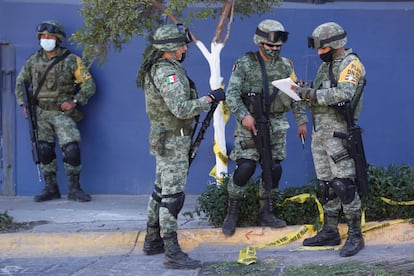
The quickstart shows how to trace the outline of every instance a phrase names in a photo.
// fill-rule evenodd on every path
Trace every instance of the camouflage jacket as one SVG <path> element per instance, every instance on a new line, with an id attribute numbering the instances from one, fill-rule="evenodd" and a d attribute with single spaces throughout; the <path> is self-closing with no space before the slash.
<path id="1" fill-rule="evenodd" d="M 41 88 L 37 97 L 38 101 L 46 101 L 57 105 L 58 106 L 65 101 L 76 99 L 79 105 L 86 105 L 90 97 L 94 95 L 96 90 L 95 83 L 92 77 L 80 57 L 71 52 L 65 59 L 54 65 L 48 73 L 46 78 Z M 23 106 L 23 91 L 21 86 L 24 80 L 27 84 L 33 83 L 33 91 L 36 91 L 40 81 L 50 63 L 55 59 L 63 54 L 67 50 L 64 48 L 58 48 L 56 54 L 51 58 L 47 58 L 45 51 L 41 49 L 31 56 L 30 56 L 19 73 L 16 80 L 16 88 L 15 92 L 18 104 Z M 81 88 L 78 92 L 76 88 L 77 84 Z"/>
<path id="2" fill-rule="evenodd" d="M 226 93 L 226 103 L 237 119 L 239 131 L 244 131 L 240 125 L 243 118 L 248 114 L 252 114 L 254 111 L 251 105 L 246 103 L 243 99 L 248 92 L 262 93 L 263 87 L 262 74 L 260 64 L 255 53 L 250 52 L 239 58 L 234 65 Z M 268 83 L 270 95 L 277 93 L 272 102 L 270 108 L 269 117 L 274 131 L 281 130 L 287 130 L 289 126 L 285 113 L 292 109 L 298 126 L 307 122 L 307 118 L 304 104 L 295 101 L 285 94 L 277 90 L 271 83 L 272 81 L 289 77 L 296 82 L 296 76 L 294 71 L 293 64 L 288 58 L 280 57 L 271 61 L 265 63 L 269 83 Z"/>
<path id="3" fill-rule="evenodd" d="M 330 129 L 329 132 L 333 129 L 346 129 L 346 124 L 342 117 L 337 114 L 329 105 L 345 100 L 352 100 L 357 93 L 361 93 L 364 85 L 366 72 L 364 66 L 359 59 L 357 55 L 353 54 L 352 49 L 347 49 L 332 62 L 332 68 L 333 74 L 336 84 L 332 84 L 329 75 L 329 62 L 322 63 L 318 70 L 316 78 L 313 83 L 313 87 L 316 89 L 316 100 L 309 103 L 310 108 L 313 116 L 315 130 L 326 127 Z M 357 120 L 360 113 L 362 102 L 362 95 L 356 109 L 355 116 Z"/>
<path id="4" fill-rule="evenodd" d="M 210 106 L 205 97 L 199 98 L 194 84 L 187 76 L 182 64 L 175 60 L 171 60 L 160 58 L 151 68 L 150 73 L 145 76 L 144 86 L 146 105 L 146 111 L 150 121 L 150 139 L 156 139 L 166 134 L 184 135 L 187 136 L 192 132 L 192 124 L 194 117 L 210 109 Z"/>

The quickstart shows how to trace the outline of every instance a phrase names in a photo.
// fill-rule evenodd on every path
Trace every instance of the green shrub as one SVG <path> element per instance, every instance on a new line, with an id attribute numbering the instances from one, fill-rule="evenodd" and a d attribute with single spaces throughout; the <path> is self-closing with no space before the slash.
<path id="1" fill-rule="evenodd" d="M 8 229 L 12 223 L 13 222 L 13 218 L 7 214 L 7 211 L 3 212 L 5 213 L 0 213 L 0 231 L 4 231 Z"/>
<path id="2" fill-rule="evenodd" d="M 391 219 L 410 218 L 414 218 L 414 206 L 389 205 L 379 197 L 384 197 L 396 201 L 407 201 L 414 200 L 414 169 L 409 165 L 400 165 L 402 166 L 390 165 L 387 167 L 377 167 L 370 165 L 368 172 L 370 190 L 370 194 L 362 200 L 366 216 L 366 221 L 378 221 Z M 284 220 L 290 225 L 312 224 L 320 228 L 317 205 L 314 200 L 310 198 L 302 204 L 288 201 L 282 205 L 285 199 L 301 194 L 310 194 L 316 196 L 316 181 L 315 179 L 301 187 L 290 187 L 280 192 L 278 198 L 276 198 L 275 215 Z M 197 201 L 195 213 L 199 215 L 204 214 L 210 224 L 216 227 L 221 227 L 227 212 L 227 203 L 228 199 L 227 186 L 228 178 L 225 178 L 224 184 L 212 184 L 207 187 L 205 192 L 201 194 Z M 260 182 L 260 178 L 249 181 L 239 216 L 238 226 L 255 226 L 257 216 L 259 211 L 258 186 Z"/>
<path id="3" fill-rule="evenodd" d="M 379 167 L 369 166 L 369 177 L 370 193 L 364 201 L 366 208 L 366 221 L 376 221 L 401 218 L 399 219 L 414 218 L 414 206 L 394 205 L 390 205 L 383 201 L 380 197 L 384 197 L 397 202 L 414 201 L 414 169 L 409 165 L 404 164 L 399 166 L 392 164 L 387 167 Z"/>

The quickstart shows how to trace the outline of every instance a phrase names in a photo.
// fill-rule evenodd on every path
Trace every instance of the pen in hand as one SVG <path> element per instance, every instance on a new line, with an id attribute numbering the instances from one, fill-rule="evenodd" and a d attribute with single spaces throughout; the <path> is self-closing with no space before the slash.
<path id="1" fill-rule="evenodd" d="M 300 135 L 301 140 L 302 144 L 302 147 L 304 150 L 305 140 L 303 135 Z"/>

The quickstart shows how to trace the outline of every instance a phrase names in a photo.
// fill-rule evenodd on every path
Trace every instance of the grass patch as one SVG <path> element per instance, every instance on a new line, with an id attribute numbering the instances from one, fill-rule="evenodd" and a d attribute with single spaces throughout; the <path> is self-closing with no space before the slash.
<path id="1" fill-rule="evenodd" d="M 290 267 L 286 268 L 284 275 L 288 276 L 305 275 L 332 276 L 338 275 L 355 276 L 386 276 L 405 275 L 403 274 L 396 274 L 396 271 L 391 272 L 385 265 L 380 263 L 376 264 L 368 264 L 357 262 L 349 262 L 340 264 L 330 265 L 322 264 L 324 265 L 307 265 L 299 267 Z"/>

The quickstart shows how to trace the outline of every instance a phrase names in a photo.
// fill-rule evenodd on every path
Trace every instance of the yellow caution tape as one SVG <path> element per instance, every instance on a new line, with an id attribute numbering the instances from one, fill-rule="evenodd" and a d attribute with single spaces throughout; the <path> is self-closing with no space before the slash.
<path id="1" fill-rule="evenodd" d="M 225 136 L 225 127 L 230 117 L 230 109 L 226 106 L 225 102 L 221 102 L 218 106 L 219 109 L 215 110 L 214 125 L 215 132 L 214 139 L 214 145 L 213 150 L 215 154 L 216 158 L 216 165 L 212 169 L 209 174 L 211 176 L 215 178 L 220 184 L 224 183 L 224 179 L 223 172 L 227 173 L 228 162 L 228 158 L 227 154 Z M 221 87 L 224 87 L 223 83 Z"/>
<path id="2" fill-rule="evenodd" d="M 388 204 L 391 205 L 400 205 L 407 206 L 414 205 L 414 201 L 399 202 L 383 197 L 381 197 L 379 198 Z"/>
<path id="3" fill-rule="evenodd" d="M 288 198 L 286 198 L 282 204 L 278 204 L 276 205 L 280 206 L 284 205 L 288 202 L 286 201 L 290 201 L 303 204 L 307 200 L 311 198 L 314 199 L 318 209 L 319 215 L 319 219 L 321 224 L 323 223 L 324 219 L 324 213 L 322 205 L 319 201 L 315 195 L 307 193 L 303 193 L 305 194 L 301 194 Z"/>
<path id="4" fill-rule="evenodd" d="M 311 231 L 315 231 L 313 225 L 304 225 L 297 231 L 291 233 L 272 242 L 265 244 L 254 246 L 248 246 L 239 252 L 239 257 L 237 262 L 245 265 L 249 265 L 257 262 L 256 250 L 273 246 L 281 246 L 299 239 L 303 237 L 306 232 Z M 323 224 L 324 218 L 324 214 L 322 205 L 314 194 L 300 194 L 286 199 L 281 204 L 277 204 L 277 206 L 283 206 L 289 201 L 303 204 L 307 200 L 311 198 L 315 200 L 318 209 L 320 222 Z M 396 220 L 382 223 L 370 226 L 365 226 L 365 208 L 362 212 L 361 221 L 361 231 L 364 233 L 371 230 L 378 229 L 401 223 L 407 222 L 414 223 L 414 218 Z M 302 246 L 296 249 L 297 251 L 312 250 L 338 250 L 342 248 L 342 244 L 337 246 L 313 246 L 315 247 Z M 398 202 L 383 197 L 379 197 L 385 202 L 391 205 L 414 205 L 414 201 Z M 344 238 L 348 235 L 344 233 L 340 238 Z"/>
<path id="5" fill-rule="evenodd" d="M 382 223 L 373 225 L 371 226 L 363 226 L 361 227 L 361 231 L 364 233 L 368 231 L 374 230 L 375 229 L 379 229 L 393 225 L 401 223 L 409 222 L 413 219 L 399 219 L 401 220 L 396 220 Z"/>
<path id="6" fill-rule="evenodd" d="M 239 252 L 239 257 L 237 262 L 241 264 L 248 265 L 252 264 L 257 262 L 256 251 L 256 249 L 260 249 L 275 246 L 279 246 L 284 245 L 297 240 L 303 237 L 306 232 L 314 230 L 314 229 L 313 225 L 303 225 L 300 229 L 276 240 L 272 242 L 265 244 L 254 246 L 249 246 L 243 249 Z"/>

